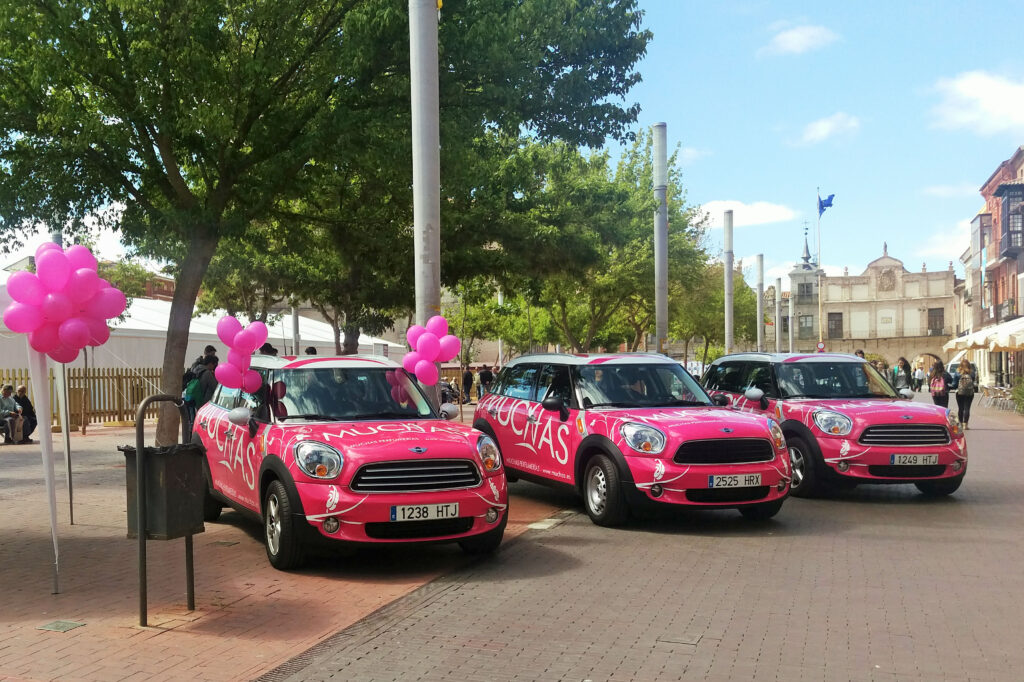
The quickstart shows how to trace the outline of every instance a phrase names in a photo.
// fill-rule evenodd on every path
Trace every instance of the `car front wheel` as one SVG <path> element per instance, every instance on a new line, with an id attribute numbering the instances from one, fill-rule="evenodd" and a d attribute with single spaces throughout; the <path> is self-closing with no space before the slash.
<path id="1" fill-rule="evenodd" d="M 489 531 L 470 537 L 459 540 L 458 544 L 466 554 L 475 555 L 483 555 L 490 554 L 496 551 L 502 542 L 503 536 L 507 523 L 508 513 L 506 508 L 504 516 L 497 526 Z"/>
<path id="2" fill-rule="evenodd" d="M 740 513 L 748 520 L 757 521 L 762 521 L 770 519 L 776 515 L 781 509 L 784 501 L 783 499 L 752 505 L 739 508 Z"/>
<path id="3" fill-rule="evenodd" d="M 292 504 L 285 487 L 280 481 L 275 480 L 270 483 L 264 500 L 263 513 L 266 551 L 270 563 L 279 570 L 288 570 L 300 567 L 304 559 L 302 548 L 295 531 L 292 510 Z"/>
<path id="4" fill-rule="evenodd" d="M 961 474 L 958 476 L 944 479 L 928 481 L 921 481 L 915 482 L 915 485 L 922 494 L 931 497 L 938 497 L 950 495 L 956 491 L 962 483 L 965 474 Z"/>
<path id="5" fill-rule="evenodd" d="M 809 497 L 813 495 L 817 486 L 817 474 L 812 452 L 808 444 L 800 436 L 792 436 L 787 438 L 792 472 L 792 479 L 790 487 L 791 494 L 798 497 Z"/>
<path id="6" fill-rule="evenodd" d="M 624 498 L 618 471 L 614 463 L 606 455 L 597 455 L 588 462 L 585 471 L 583 485 L 584 503 L 587 513 L 595 524 L 602 526 L 619 526 L 627 520 L 629 511 Z"/>

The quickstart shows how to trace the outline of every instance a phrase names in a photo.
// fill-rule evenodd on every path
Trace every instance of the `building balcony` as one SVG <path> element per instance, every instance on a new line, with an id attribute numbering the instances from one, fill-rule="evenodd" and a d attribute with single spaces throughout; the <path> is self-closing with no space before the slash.
<path id="1" fill-rule="evenodd" d="M 795 301 L 797 305 L 817 305 L 818 301 L 818 294 L 806 294 L 802 295 L 798 294 Z"/>
<path id="2" fill-rule="evenodd" d="M 817 329 L 812 329 L 802 328 L 798 330 L 798 339 L 803 340 L 813 339 L 817 338 L 818 334 Z"/>
<path id="3" fill-rule="evenodd" d="M 1008 231 L 1001 234 L 999 253 L 1000 257 L 1015 257 L 1024 250 L 1024 232 L 1020 231 Z"/>
<path id="4" fill-rule="evenodd" d="M 996 321 L 1003 321 L 1013 319 L 1017 317 L 1015 299 L 1011 298 L 1008 298 L 996 306 Z"/>

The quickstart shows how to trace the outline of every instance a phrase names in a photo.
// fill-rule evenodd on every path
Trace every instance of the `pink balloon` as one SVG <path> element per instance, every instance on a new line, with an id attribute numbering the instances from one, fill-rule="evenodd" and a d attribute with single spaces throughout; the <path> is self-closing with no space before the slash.
<path id="1" fill-rule="evenodd" d="M 255 336 L 257 340 L 255 348 L 258 348 L 265 343 L 269 335 L 269 331 L 265 323 L 261 321 L 252 321 L 247 327 Z"/>
<path id="2" fill-rule="evenodd" d="M 112 287 L 111 283 L 108 280 L 101 278 L 99 280 L 100 285 L 99 286 L 100 289 Z"/>
<path id="3" fill-rule="evenodd" d="M 95 346 L 99 346 L 105 343 L 110 338 L 110 329 L 106 324 L 105 320 L 92 317 L 83 318 L 90 329 L 90 339 L 88 345 Z"/>
<path id="4" fill-rule="evenodd" d="M 241 351 L 235 348 L 229 348 L 227 355 L 227 361 L 238 368 L 243 372 L 248 369 L 251 363 L 251 358 L 250 354 Z"/>
<path id="5" fill-rule="evenodd" d="M 401 403 L 406 403 L 410 401 L 410 396 L 405 386 L 398 386 L 399 395 L 398 400 Z"/>
<path id="6" fill-rule="evenodd" d="M 436 360 L 440 349 L 439 340 L 437 336 L 430 332 L 424 332 L 419 338 L 415 349 L 420 355 L 422 359 L 432 362 Z"/>
<path id="7" fill-rule="evenodd" d="M 58 292 L 47 294 L 40 308 L 44 320 L 59 324 L 71 316 L 74 311 L 71 301 L 67 295 L 63 293 Z"/>
<path id="8" fill-rule="evenodd" d="M 73 245 L 66 250 L 65 254 L 71 266 L 71 270 L 84 269 L 91 269 L 94 273 L 97 269 L 97 261 L 93 254 L 87 247 L 80 245 Z"/>
<path id="9" fill-rule="evenodd" d="M 443 316 L 437 315 L 429 319 L 426 324 L 426 330 L 431 333 L 440 338 L 448 334 L 448 322 Z"/>
<path id="10" fill-rule="evenodd" d="M 426 385 L 433 385 L 437 383 L 439 377 L 438 368 L 433 362 L 425 360 L 421 360 L 417 363 L 415 373 L 418 380 Z"/>
<path id="11" fill-rule="evenodd" d="M 390 387 L 395 387 L 396 383 L 395 371 L 390 370 L 385 372 L 385 378 Z"/>
<path id="12" fill-rule="evenodd" d="M 80 304 L 84 303 L 92 298 L 99 289 L 99 278 L 95 271 L 91 269 L 83 267 L 73 271 L 69 277 L 68 284 L 64 291 L 73 303 Z"/>
<path id="13" fill-rule="evenodd" d="M 51 250 L 58 250 L 63 251 L 62 246 L 54 242 L 43 242 L 36 250 L 35 255 L 36 261 L 44 253 Z"/>
<path id="14" fill-rule="evenodd" d="M 262 344 L 258 342 L 258 337 L 257 333 L 250 329 L 243 329 L 235 335 L 232 343 L 230 345 L 241 352 L 250 354 L 254 351 Z"/>
<path id="15" fill-rule="evenodd" d="M 87 345 L 91 338 L 91 332 L 89 326 L 83 318 L 72 317 L 67 319 L 59 325 L 58 335 L 62 345 L 67 348 L 80 349 Z"/>
<path id="16" fill-rule="evenodd" d="M 215 376 L 220 384 L 228 388 L 242 388 L 242 375 L 238 368 L 229 363 L 219 363 L 215 370 Z"/>
<path id="17" fill-rule="evenodd" d="M 414 372 L 416 365 L 422 358 L 418 352 L 414 351 L 409 351 L 403 358 L 402 363 L 405 370 L 409 372 Z"/>
<path id="18" fill-rule="evenodd" d="M 44 322 L 40 308 L 22 303 L 17 302 L 13 302 L 6 309 L 3 314 L 3 320 L 5 325 L 12 331 L 19 333 L 29 333 L 33 332 L 41 326 Z"/>
<path id="19" fill-rule="evenodd" d="M 64 347 L 66 346 L 59 346 L 48 353 L 49 357 L 58 362 L 67 364 L 74 361 L 77 357 L 79 353 L 79 349 Z"/>
<path id="20" fill-rule="evenodd" d="M 37 274 L 44 287 L 51 292 L 58 292 L 64 289 L 68 281 L 72 268 L 65 254 L 61 250 L 51 249 L 38 256 L 36 260 L 36 266 Z"/>
<path id="21" fill-rule="evenodd" d="M 216 327 L 217 337 L 227 346 L 232 346 L 234 338 L 242 328 L 240 323 L 234 316 L 226 315 L 219 320 Z"/>
<path id="22" fill-rule="evenodd" d="M 15 301 L 34 306 L 40 306 L 47 292 L 36 275 L 26 271 L 20 271 L 12 274 L 7 281 L 7 290 L 11 298 Z"/>
<path id="23" fill-rule="evenodd" d="M 259 390 L 259 389 L 262 384 L 262 376 L 255 370 L 248 369 L 244 374 L 242 378 L 242 389 L 246 392 L 252 394 Z"/>
<path id="24" fill-rule="evenodd" d="M 126 299 L 123 293 L 117 289 L 112 287 L 108 287 L 99 290 L 85 305 L 84 310 L 86 316 L 107 319 L 113 318 L 118 316 L 126 309 Z"/>
<path id="25" fill-rule="evenodd" d="M 457 336 L 451 335 L 446 335 L 440 339 L 439 344 L 440 348 L 437 360 L 441 362 L 446 362 L 456 357 L 461 349 L 461 341 Z"/>
<path id="26" fill-rule="evenodd" d="M 59 331 L 59 326 L 55 324 L 44 324 L 29 334 L 29 344 L 35 350 L 41 353 L 48 353 L 60 346 Z"/>
<path id="27" fill-rule="evenodd" d="M 406 336 L 407 340 L 412 348 L 416 349 L 418 340 L 421 335 L 426 332 L 425 328 L 419 325 L 413 325 L 408 328 Z"/>

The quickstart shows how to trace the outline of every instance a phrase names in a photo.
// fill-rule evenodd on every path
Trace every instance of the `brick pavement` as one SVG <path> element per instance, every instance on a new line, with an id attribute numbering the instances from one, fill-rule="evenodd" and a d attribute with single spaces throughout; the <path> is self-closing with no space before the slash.
<path id="1" fill-rule="evenodd" d="M 363 550 L 351 556 L 316 559 L 303 572 L 283 573 L 271 568 L 264 554 L 259 528 L 229 510 L 195 537 L 196 612 L 185 610 L 184 540 L 148 543 L 149 628 L 138 628 L 137 540 L 126 539 L 125 468 L 117 445 L 134 442 L 134 429 L 97 429 L 84 436 L 72 434 L 75 525 L 69 525 L 62 459 L 57 464 L 62 594 L 51 595 L 52 549 L 38 445 L 0 446 L 0 585 L 0 680 L 182 680 L 251 679 L 468 560 L 455 545 L 442 545 L 410 550 L 397 547 Z M 540 490 L 513 501 L 507 539 L 524 531 L 527 523 L 549 516 L 567 501 Z M 81 622 L 86 625 L 63 633 L 39 630 L 39 626 L 58 620 Z M 55 435 L 55 446 L 60 453 L 60 435 Z"/>
<path id="2" fill-rule="evenodd" d="M 1024 418 L 977 408 L 968 434 L 971 462 L 965 483 L 953 498 L 929 500 L 910 486 L 862 487 L 828 500 L 791 499 L 777 518 L 758 526 L 732 512 L 691 513 L 632 522 L 626 529 L 603 529 L 576 513 L 551 530 L 533 530 L 501 548 L 498 561 L 467 566 L 438 578 L 263 676 L 263 680 L 1020 680 L 1024 666 L 1021 567 L 1024 563 Z M 512 485 L 520 494 L 530 483 Z"/>

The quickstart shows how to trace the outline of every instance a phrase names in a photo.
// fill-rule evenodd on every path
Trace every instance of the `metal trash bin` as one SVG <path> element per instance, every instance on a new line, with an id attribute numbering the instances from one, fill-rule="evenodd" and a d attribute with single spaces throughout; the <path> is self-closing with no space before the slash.
<path id="1" fill-rule="evenodd" d="M 204 532 L 203 501 L 205 483 L 202 465 L 203 451 L 192 443 L 167 447 L 144 447 L 146 462 L 145 470 L 146 538 L 157 540 L 169 540 Z M 125 454 L 126 471 L 128 538 L 137 538 L 137 468 L 136 447 L 125 445 L 117 448 Z"/>

